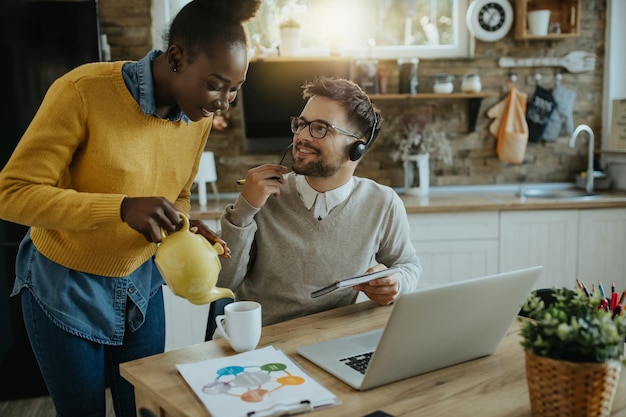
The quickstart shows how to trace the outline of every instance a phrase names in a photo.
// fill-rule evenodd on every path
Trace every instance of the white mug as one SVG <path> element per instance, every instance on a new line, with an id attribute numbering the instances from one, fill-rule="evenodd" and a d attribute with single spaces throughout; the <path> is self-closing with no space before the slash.
<path id="1" fill-rule="evenodd" d="M 528 12 L 528 28 L 532 35 L 544 36 L 548 34 L 548 30 L 550 22 L 550 17 L 551 11 L 547 9 L 543 10 L 536 10 Z"/>
<path id="2" fill-rule="evenodd" d="M 217 327 L 222 336 L 228 340 L 232 348 L 237 352 L 242 352 L 254 350 L 258 344 L 261 336 L 262 321 L 261 304 L 253 301 L 238 301 L 229 304 L 225 307 L 223 315 L 219 315 L 215 318 Z"/>

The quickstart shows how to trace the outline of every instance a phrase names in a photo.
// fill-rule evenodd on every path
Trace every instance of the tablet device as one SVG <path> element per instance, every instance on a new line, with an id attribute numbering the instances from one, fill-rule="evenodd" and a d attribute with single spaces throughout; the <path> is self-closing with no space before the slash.
<path id="1" fill-rule="evenodd" d="M 354 277 L 339 280 L 327 286 L 312 292 L 310 295 L 313 299 L 327 294 L 337 289 L 349 287 L 363 283 L 365 283 L 375 279 L 391 275 L 399 271 L 400 267 L 392 267 L 390 268 Z"/>

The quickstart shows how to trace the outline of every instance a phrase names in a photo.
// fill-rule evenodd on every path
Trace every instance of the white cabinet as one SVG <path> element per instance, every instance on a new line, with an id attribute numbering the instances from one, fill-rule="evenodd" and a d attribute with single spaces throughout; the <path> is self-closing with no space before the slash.
<path id="1" fill-rule="evenodd" d="M 566 287 L 573 288 L 577 274 L 578 210 L 545 210 L 540 211 L 503 211 L 500 215 L 500 248 L 499 255 L 501 272 L 539 265 L 543 265 L 544 269 L 534 288 Z"/>
<path id="2" fill-rule="evenodd" d="M 168 287 L 164 284 L 163 291 L 165 308 L 166 334 L 165 349 L 167 351 L 184 347 L 204 341 L 210 304 L 204 305 L 195 305 L 183 298 L 174 295 Z M 219 229 L 219 220 L 204 220 L 204 222 L 212 231 L 217 232 Z"/>
<path id="3" fill-rule="evenodd" d="M 496 273 L 498 268 L 498 211 L 491 212 L 424 214 L 409 214 L 409 221 L 411 229 L 411 239 L 422 264 L 422 272 L 420 280 L 420 287 L 462 280 Z"/>
<path id="4" fill-rule="evenodd" d="M 600 281 L 606 286 L 614 280 L 618 289 L 626 289 L 626 208 L 610 209 L 562 210 L 528 211 L 502 211 L 500 218 L 500 272 L 535 265 L 544 265 L 544 270 L 535 288 L 564 287 L 574 288 L 576 278 L 590 287 Z"/>
<path id="5" fill-rule="evenodd" d="M 183 298 L 174 295 L 167 285 L 163 285 L 163 291 L 165 310 L 165 319 L 166 333 L 165 350 L 167 351 L 184 347 L 194 344 L 203 342 L 205 339 L 206 328 L 210 304 L 202 305 L 195 305 Z"/>
<path id="6" fill-rule="evenodd" d="M 580 210 L 579 229 L 578 262 L 578 278 L 590 286 L 600 280 L 606 288 L 614 280 L 619 291 L 626 289 L 626 209 L 598 209 L 596 210 Z"/>
<path id="7" fill-rule="evenodd" d="M 614 209 L 496 211 L 441 213 L 413 213 L 408 216 L 411 232 L 411 240 L 422 263 L 421 287 L 462 280 L 543 264 L 544 270 L 535 288 L 565 287 L 574 288 L 576 277 L 590 286 L 600 280 L 607 287 L 614 279 L 619 290 L 626 289 L 626 208 Z M 196 306 L 181 298 L 174 296 L 168 288 L 164 288 L 166 316 L 166 350 L 175 349 L 204 341 L 209 306 Z M 214 231 L 219 231 L 219 220 L 207 220 L 207 225 Z"/>

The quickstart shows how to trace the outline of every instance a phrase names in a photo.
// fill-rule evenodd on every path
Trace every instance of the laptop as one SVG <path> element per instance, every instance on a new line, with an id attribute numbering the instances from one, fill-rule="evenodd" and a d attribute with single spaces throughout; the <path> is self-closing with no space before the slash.
<path id="1" fill-rule="evenodd" d="M 362 391 L 495 353 L 542 271 L 543 266 L 529 268 L 427 288 L 398 296 L 384 328 L 358 334 L 302 346 L 297 349 L 297 353 L 354 388 Z"/>

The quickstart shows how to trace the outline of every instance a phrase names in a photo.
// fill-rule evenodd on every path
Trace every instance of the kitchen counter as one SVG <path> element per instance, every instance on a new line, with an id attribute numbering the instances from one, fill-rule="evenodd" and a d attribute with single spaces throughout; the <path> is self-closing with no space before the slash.
<path id="1" fill-rule="evenodd" d="M 483 186 L 457 186 L 431 187 L 429 195 L 425 197 L 406 195 L 403 189 L 396 190 L 405 204 L 407 213 L 428 213 L 490 211 L 521 210 L 545 210 L 615 208 L 626 208 L 626 192 L 616 191 L 596 191 L 596 195 L 591 198 L 541 198 L 519 197 L 520 185 L 487 185 Z M 208 200 L 207 207 L 200 207 L 197 201 L 192 201 L 191 218 L 204 220 L 219 219 L 225 207 L 236 199 L 238 194 L 234 193 L 220 195 L 220 200 Z M 564 183 L 552 183 L 550 184 L 525 184 L 524 189 L 563 190 L 572 188 L 574 184 Z"/>

